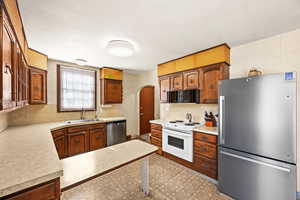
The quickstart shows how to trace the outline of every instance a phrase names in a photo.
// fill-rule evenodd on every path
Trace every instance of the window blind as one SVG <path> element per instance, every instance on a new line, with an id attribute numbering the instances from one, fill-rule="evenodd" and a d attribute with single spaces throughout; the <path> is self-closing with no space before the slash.
<path id="1" fill-rule="evenodd" d="M 96 71 L 64 66 L 59 66 L 60 74 L 60 111 L 75 111 L 84 109 L 85 110 L 96 110 L 96 104 L 95 100 L 96 94 Z"/>

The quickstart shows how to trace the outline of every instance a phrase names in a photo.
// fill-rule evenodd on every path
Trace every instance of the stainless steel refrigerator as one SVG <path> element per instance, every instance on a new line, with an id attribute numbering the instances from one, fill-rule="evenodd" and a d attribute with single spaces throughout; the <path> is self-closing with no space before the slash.
<path id="1" fill-rule="evenodd" d="M 218 186 L 220 191 L 236 199 L 243 200 L 296 200 L 296 130 L 296 112 L 297 92 L 296 73 L 289 72 L 283 73 L 245 78 L 225 80 L 220 83 L 219 94 L 219 140 L 218 157 L 219 161 L 218 172 L 219 173 Z"/>

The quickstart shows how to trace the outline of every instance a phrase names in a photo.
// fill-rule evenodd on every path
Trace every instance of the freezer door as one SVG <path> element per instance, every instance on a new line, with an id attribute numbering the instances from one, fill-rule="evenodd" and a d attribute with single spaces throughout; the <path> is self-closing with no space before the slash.
<path id="1" fill-rule="evenodd" d="M 222 81 L 220 87 L 220 100 L 219 104 L 220 122 L 220 130 L 219 144 L 222 146 L 274 159 L 280 160 L 291 163 L 296 163 L 296 82 L 295 73 L 287 77 L 283 72 L 282 74 L 268 75 L 249 78 L 235 79 Z"/>
<path id="2" fill-rule="evenodd" d="M 247 154 L 221 148 L 219 150 L 219 176 L 218 185 L 220 192 L 227 194 L 235 199 L 244 200 L 296 200 L 296 166 L 294 165 L 254 156 Z"/>

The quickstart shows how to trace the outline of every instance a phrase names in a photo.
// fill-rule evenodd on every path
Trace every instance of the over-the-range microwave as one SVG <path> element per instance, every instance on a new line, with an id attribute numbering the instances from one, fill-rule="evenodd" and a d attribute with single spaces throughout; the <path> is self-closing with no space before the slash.
<path id="1" fill-rule="evenodd" d="M 198 89 L 194 89 L 192 90 L 185 90 L 171 91 L 167 92 L 168 99 L 168 103 L 195 103 L 199 104 L 200 102 L 200 90 Z"/>

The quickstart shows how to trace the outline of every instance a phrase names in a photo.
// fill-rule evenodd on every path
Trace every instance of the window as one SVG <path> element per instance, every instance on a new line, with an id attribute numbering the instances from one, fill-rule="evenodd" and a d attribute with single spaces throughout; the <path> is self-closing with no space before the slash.
<path id="1" fill-rule="evenodd" d="M 81 69 L 73 67 L 58 65 L 57 70 L 58 97 L 58 112 L 69 111 L 81 111 L 82 109 L 87 110 L 96 110 L 96 71 L 92 70 Z"/>

